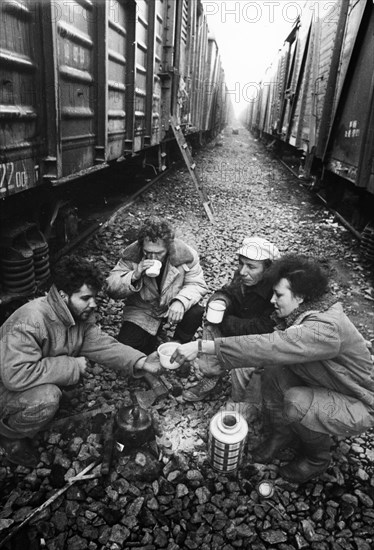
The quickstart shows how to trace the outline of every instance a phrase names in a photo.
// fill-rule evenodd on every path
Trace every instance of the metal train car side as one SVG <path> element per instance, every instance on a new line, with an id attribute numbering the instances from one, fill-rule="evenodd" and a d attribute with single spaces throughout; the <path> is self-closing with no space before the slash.
<path id="1" fill-rule="evenodd" d="M 0 121 L 0 214 L 2 221 L 0 236 L 0 302 L 7 296 L 32 293 L 36 284 L 49 276 L 49 235 L 60 233 L 63 245 L 77 232 L 78 214 L 74 202 L 72 188 L 79 188 L 78 183 L 95 177 L 102 190 L 108 168 L 115 173 L 134 165 L 132 175 L 145 166 L 151 167 L 153 176 L 168 166 L 168 152 L 173 153 L 173 137 L 170 127 L 171 116 L 178 121 L 185 133 L 201 142 L 216 136 L 226 125 L 229 111 L 223 70 L 216 42 L 209 32 L 201 0 L 3 0 L 0 4 L 0 66 L 1 70 Z M 57 222 L 61 213 L 64 217 L 59 231 Z M 121 183 L 126 186 L 128 182 L 121 171 Z"/>
<path id="2" fill-rule="evenodd" d="M 0 197 L 5 198 L 16 193 L 45 184 L 56 186 L 107 166 L 110 162 L 160 144 L 168 132 L 170 115 L 175 115 L 190 132 L 211 131 L 206 121 L 211 105 L 209 87 L 217 85 L 222 76 L 219 70 L 209 67 L 208 61 L 217 62 L 208 53 L 212 47 L 205 16 L 199 0 L 68 0 L 4 0 L 1 4 L 0 64 L 2 71 L 0 165 Z M 207 76 L 218 80 L 207 83 Z"/>
<path id="3" fill-rule="evenodd" d="M 362 198 L 372 201 L 374 193 L 374 166 L 373 162 L 374 144 L 373 120 L 374 112 L 374 58 L 372 54 L 374 42 L 374 6 L 371 0 L 346 0 L 327 3 L 324 7 L 315 3 L 305 3 L 302 13 L 286 40 L 275 61 L 268 69 L 261 84 L 259 98 L 247 109 L 246 122 L 250 129 L 276 140 L 289 152 L 293 150 L 304 158 L 307 175 L 311 169 L 318 171 L 324 181 L 333 182 L 334 188 L 342 190 L 348 184 Z M 366 218 L 370 221 L 370 213 Z"/>

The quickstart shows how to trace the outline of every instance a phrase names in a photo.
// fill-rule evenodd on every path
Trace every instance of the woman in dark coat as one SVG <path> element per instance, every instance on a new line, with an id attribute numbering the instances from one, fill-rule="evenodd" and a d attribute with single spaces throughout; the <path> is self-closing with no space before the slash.
<path id="1" fill-rule="evenodd" d="M 374 372 L 371 357 L 365 340 L 343 311 L 342 305 L 328 294 L 328 280 L 318 263 L 302 256 L 289 256 L 274 262 L 269 274 L 273 282 L 273 298 L 277 323 L 274 333 L 215 339 L 213 343 L 209 341 L 195 342 L 179 347 L 172 358 L 182 363 L 186 359 L 190 360 L 197 354 L 200 346 L 203 353 L 215 354 L 225 369 L 251 369 L 263 367 L 263 395 L 264 405 L 271 422 L 271 434 L 253 453 L 254 461 L 262 463 L 271 462 L 283 448 L 294 446 L 294 442 L 301 443 L 301 455 L 279 469 L 282 477 L 293 482 L 303 483 L 325 471 L 331 460 L 331 436 L 350 436 L 359 434 L 374 426 Z"/>

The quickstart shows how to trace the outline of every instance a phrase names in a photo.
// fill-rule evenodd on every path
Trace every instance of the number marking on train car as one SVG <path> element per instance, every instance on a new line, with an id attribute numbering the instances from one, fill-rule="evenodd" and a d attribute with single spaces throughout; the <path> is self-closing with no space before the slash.
<path id="1" fill-rule="evenodd" d="M 0 182 L 0 193 L 5 193 L 13 188 L 14 188 L 14 184 L 12 184 L 12 180 L 14 171 L 14 163 L 12 162 L 7 162 L 9 163 L 4 163 L 0 164 L 1 177 Z"/>

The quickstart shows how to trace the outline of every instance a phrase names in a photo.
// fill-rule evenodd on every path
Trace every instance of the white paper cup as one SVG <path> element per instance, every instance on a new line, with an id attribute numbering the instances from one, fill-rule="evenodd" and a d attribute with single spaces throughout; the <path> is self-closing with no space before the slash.
<path id="1" fill-rule="evenodd" d="M 221 323 L 226 309 L 226 305 L 224 303 L 216 301 L 213 301 L 209 303 L 206 316 L 206 320 L 211 323 L 213 324 L 217 324 Z"/>
<path id="2" fill-rule="evenodd" d="M 178 369 L 180 365 L 176 361 L 171 364 L 170 359 L 174 352 L 180 344 L 176 342 L 168 342 L 160 345 L 157 349 L 161 366 L 167 369 L 173 370 Z"/>
<path id="3" fill-rule="evenodd" d="M 146 271 L 146 275 L 149 277 L 157 277 L 160 273 L 162 265 L 161 261 L 157 260 L 153 260 L 153 265 L 149 267 Z"/>

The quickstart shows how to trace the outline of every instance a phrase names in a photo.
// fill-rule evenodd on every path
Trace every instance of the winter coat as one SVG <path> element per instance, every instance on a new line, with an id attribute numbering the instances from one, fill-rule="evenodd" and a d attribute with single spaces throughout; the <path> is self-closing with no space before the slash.
<path id="1" fill-rule="evenodd" d="M 267 333 L 272 331 L 275 323 L 271 316 L 274 312 L 274 308 L 270 301 L 273 292 L 271 283 L 264 279 L 257 284 L 251 287 L 243 285 L 240 280 L 239 272 L 236 272 L 231 282 L 218 291 L 213 294 L 208 303 L 214 300 L 222 300 L 226 302 L 226 309 L 223 321 L 220 326 L 221 333 L 226 337 L 231 336 L 251 334 L 260 334 Z"/>
<path id="2" fill-rule="evenodd" d="M 175 239 L 170 247 L 159 288 L 156 279 L 143 275 L 134 286 L 131 281 L 134 272 L 143 257 L 142 249 L 137 242 L 132 243 L 123 252 L 121 258 L 107 279 L 107 292 L 113 298 L 126 298 L 126 304 L 123 311 L 123 320 L 131 322 L 139 326 L 150 334 L 155 335 L 172 301 L 179 300 L 183 305 L 186 311 L 199 302 L 208 291 L 196 251 L 179 239 Z"/>
<path id="3" fill-rule="evenodd" d="M 46 297 L 38 298 L 22 306 L 7 319 L 0 329 L 0 391 L 5 388 L 10 391 L 23 391 L 42 384 L 54 384 L 60 386 L 67 386 L 77 383 L 80 377 L 79 364 L 86 358 L 110 368 L 117 368 L 127 375 L 132 375 L 134 365 L 144 354 L 130 347 L 121 344 L 115 339 L 101 331 L 97 325 L 89 321 L 83 322 L 75 322 L 67 306 L 53 285 Z"/>
<path id="4" fill-rule="evenodd" d="M 370 354 L 363 337 L 344 313 L 341 303 L 336 303 L 325 310 L 320 308 L 302 312 L 285 330 L 277 330 L 270 334 L 242 336 L 240 337 L 215 339 L 215 347 L 217 355 L 226 369 L 288 365 L 298 365 L 300 369 L 307 370 L 309 376 L 315 377 L 315 386 L 327 388 L 358 399 L 374 412 L 374 371 Z"/>

